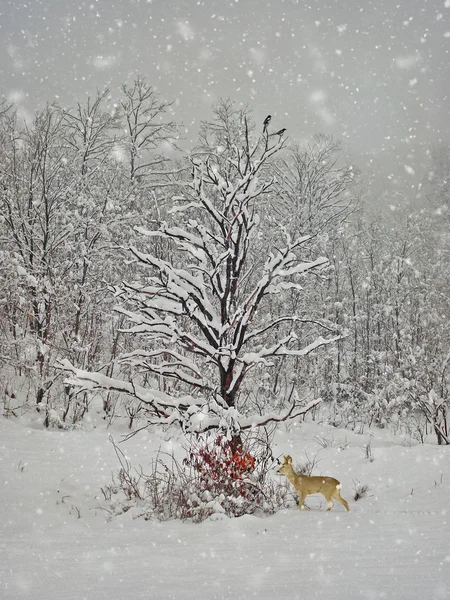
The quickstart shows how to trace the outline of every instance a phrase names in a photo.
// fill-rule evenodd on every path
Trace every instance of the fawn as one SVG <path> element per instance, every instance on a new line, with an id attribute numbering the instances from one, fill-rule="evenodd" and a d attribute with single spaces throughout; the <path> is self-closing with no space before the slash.
<path id="1" fill-rule="evenodd" d="M 334 478 L 327 476 L 310 476 L 300 475 L 295 472 L 292 466 L 292 460 L 291 456 L 284 456 L 284 462 L 277 472 L 286 476 L 289 480 L 299 495 L 298 506 L 299 509 L 309 509 L 304 505 L 304 501 L 307 496 L 311 494 L 321 493 L 328 502 L 328 512 L 335 506 L 333 500 L 337 500 L 345 507 L 346 511 L 350 511 L 347 501 L 340 496 L 341 483 Z"/>

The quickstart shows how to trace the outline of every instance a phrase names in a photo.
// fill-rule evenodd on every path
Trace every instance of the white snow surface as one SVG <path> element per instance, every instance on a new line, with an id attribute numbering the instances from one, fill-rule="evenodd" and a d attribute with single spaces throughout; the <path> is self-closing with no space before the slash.
<path id="1" fill-rule="evenodd" d="M 109 521 L 100 487 L 111 482 L 111 473 L 119 467 L 109 437 L 112 432 L 117 443 L 122 433 L 107 431 L 105 427 L 74 431 L 44 430 L 31 422 L 0 419 L 0 495 L 3 514 L 0 523 L 0 599 L 5 600 L 49 600 L 192 599 L 322 600 L 391 599 L 446 599 L 450 597 L 450 534 L 448 504 L 450 492 L 450 448 L 430 444 L 418 445 L 375 429 L 371 446 L 374 460 L 370 463 L 363 450 L 370 437 L 309 422 L 278 431 L 276 438 L 276 455 L 291 454 L 296 463 L 318 452 L 315 474 L 333 475 L 342 482 L 342 496 L 349 501 L 351 511 L 347 514 L 339 504 L 330 513 L 322 496 L 308 496 L 309 511 L 298 511 L 295 505 L 268 517 L 247 516 L 231 520 L 220 514 L 201 524 L 172 521 L 162 523 L 133 518 L 134 510 Z M 147 466 L 157 449 L 180 451 L 179 444 L 156 433 L 142 432 L 120 446 L 134 466 Z M 355 481 L 370 486 L 369 496 L 355 502 L 353 498 Z M 321 449 L 316 437 L 334 440 L 331 446 Z"/>

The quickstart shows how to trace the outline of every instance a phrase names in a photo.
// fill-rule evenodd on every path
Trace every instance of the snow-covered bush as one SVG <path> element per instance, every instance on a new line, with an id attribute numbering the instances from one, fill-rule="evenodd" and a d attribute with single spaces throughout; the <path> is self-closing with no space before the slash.
<path id="1" fill-rule="evenodd" d="M 170 455 L 159 453 L 153 462 L 149 474 L 133 469 L 122 453 L 115 447 L 121 466 L 112 484 L 103 489 L 104 496 L 110 503 L 111 512 L 116 515 L 134 509 L 135 516 L 150 519 L 166 520 L 173 519 L 189 520 L 200 522 L 214 515 L 224 515 L 228 517 L 237 517 L 247 514 L 271 514 L 285 504 L 287 493 L 285 488 L 271 478 L 274 462 L 268 443 L 261 438 L 247 437 L 239 449 L 233 449 L 230 441 L 221 435 L 211 434 L 188 440 L 185 448 L 186 456 L 181 461 Z"/>

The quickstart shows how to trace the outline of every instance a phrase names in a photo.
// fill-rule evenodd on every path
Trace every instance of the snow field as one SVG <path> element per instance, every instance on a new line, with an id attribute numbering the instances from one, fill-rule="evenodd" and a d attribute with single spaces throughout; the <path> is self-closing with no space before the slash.
<path id="1" fill-rule="evenodd" d="M 408 445 L 408 441 L 376 430 L 371 444 L 373 461 L 366 459 L 364 448 L 370 437 L 309 423 L 277 432 L 275 455 L 292 454 L 295 463 L 317 454 L 315 474 L 333 475 L 342 482 L 342 496 L 349 501 L 351 513 L 338 504 L 329 514 L 322 496 L 309 496 L 306 502 L 311 511 L 298 511 L 295 505 L 263 519 L 252 515 L 233 520 L 218 516 L 199 525 L 174 521 L 162 523 L 134 519 L 134 509 L 109 521 L 100 487 L 108 483 L 119 465 L 105 429 L 66 432 L 35 429 L 28 424 L 0 419 L 0 458 L 2 517 L 0 524 L 0 598 L 4 600 L 29 599 L 94 600 L 130 598 L 155 600 L 196 598 L 236 600 L 257 597 L 262 600 L 331 597 L 336 600 L 388 598 L 396 600 L 437 599 L 450 597 L 450 530 L 447 504 L 450 490 L 450 449 L 431 445 Z M 143 432 L 120 446 L 134 466 L 147 465 L 158 448 L 179 453 L 179 446 L 156 434 Z M 353 499 L 355 481 L 369 485 L 369 495 L 356 503 Z M 317 439 L 328 439 L 331 445 L 322 449 Z M 112 433 L 117 443 L 121 433 Z"/>

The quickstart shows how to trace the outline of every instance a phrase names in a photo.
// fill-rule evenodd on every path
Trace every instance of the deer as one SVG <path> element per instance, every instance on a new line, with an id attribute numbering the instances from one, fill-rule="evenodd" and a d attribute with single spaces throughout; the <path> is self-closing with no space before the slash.
<path id="1" fill-rule="evenodd" d="M 327 512 L 334 507 L 334 500 L 338 501 L 345 507 L 346 511 L 350 511 L 347 501 L 340 496 L 341 483 L 337 479 L 327 476 L 309 476 L 297 474 L 292 467 L 292 456 L 284 456 L 284 462 L 279 469 L 278 473 L 285 475 L 299 495 L 298 506 L 299 509 L 310 509 L 304 503 L 305 498 L 309 495 L 313 494 L 320 493 L 324 496 L 328 504 Z"/>

